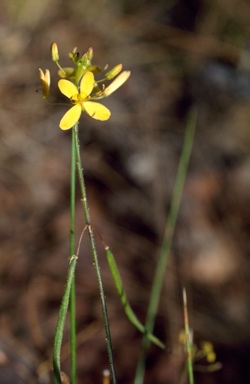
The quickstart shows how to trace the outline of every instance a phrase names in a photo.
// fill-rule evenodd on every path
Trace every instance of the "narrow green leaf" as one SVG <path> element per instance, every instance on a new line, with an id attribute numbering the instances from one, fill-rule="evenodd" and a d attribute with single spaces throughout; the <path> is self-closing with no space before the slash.
<path id="1" fill-rule="evenodd" d="M 55 336 L 54 343 L 53 359 L 54 381 L 55 384 L 61 384 L 60 371 L 60 355 L 63 336 L 63 333 L 65 321 L 69 303 L 69 299 L 71 290 L 72 283 L 74 276 L 77 259 L 77 256 L 73 255 L 70 260 L 69 268 L 68 271 L 67 280 L 60 308 L 59 313 Z"/>
<path id="2" fill-rule="evenodd" d="M 148 332 L 144 325 L 140 322 L 130 305 L 127 298 L 122 282 L 120 274 L 114 257 L 112 253 L 109 248 L 110 247 L 105 247 L 106 254 L 109 266 L 115 283 L 116 288 L 124 309 L 125 313 L 133 325 L 142 333 L 153 343 L 159 347 L 163 349 L 165 349 L 165 345 L 155 336 L 152 333 Z"/>
<path id="3" fill-rule="evenodd" d="M 161 293 L 171 248 L 181 201 L 184 186 L 186 178 L 192 150 L 196 125 L 197 115 L 196 108 L 190 111 L 187 122 L 183 145 L 172 195 L 169 214 L 167 218 L 164 236 L 160 252 L 155 271 L 148 307 L 148 310 L 146 320 L 146 326 L 149 332 L 153 332 L 157 311 Z M 146 353 L 150 343 L 148 339 L 144 336 L 143 340 L 141 354 L 138 364 L 135 377 L 134 384 L 143 384 L 145 371 Z"/>

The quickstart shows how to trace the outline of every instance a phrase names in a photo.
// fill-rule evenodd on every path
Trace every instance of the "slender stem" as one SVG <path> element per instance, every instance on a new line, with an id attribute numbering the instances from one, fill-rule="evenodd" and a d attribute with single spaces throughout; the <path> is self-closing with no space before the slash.
<path id="1" fill-rule="evenodd" d="M 72 133 L 72 137 L 71 160 L 71 173 L 70 196 L 70 256 L 72 257 L 75 253 L 75 195 L 76 173 L 76 161 L 75 138 L 75 131 L 73 128 Z M 75 277 L 73 277 L 71 286 L 69 307 L 70 321 L 70 339 L 71 361 L 71 383 L 76 384 L 77 377 L 76 358 L 76 327 L 75 304 Z"/>
<path id="2" fill-rule="evenodd" d="M 145 326 L 149 333 L 153 333 L 154 324 L 159 302 L 167 264 L 170 251 L 180 205 L 184 185 L 192 149 L 196 122 L 196 112 L 191 111 L 187 123 L 183 146 L 178 168 L 174 187 L 170 206 L 170 210 L 166 224 L 163 242 L 157 264 L 151 291 L 149 302 Z M 149 346 L 150 342 L 144 335 L 142 345 L 142 350 L 137 369 L 134 384 L 142 384 L 145 371 L 145 360 L 146 352 Z"/>
<path id="3" fill-rule="evenodd" d="M 184 323 L 186 340 L 187 360 L 187 365 L 189 381 L 189 384 L 194 384 L 193 364 L 192 355 L 192 342 L 190 336 L 189 324 L 188 317 L 187 301 L 187 297 L 185 288 L 183 288 L 183 303 L 184 319 Z"/>
<path id="4" fill-rule="evenodd" d="M 99 264 L 97 251 L 96 249 L 94 235 L 91 223 L 88 204 L 85 183 L 83 174 L 83 170 L 80 153 L 80 147 L 78 135 L 78 127 L 74 125 L 73 129 L 75 132 L 76 161 L 77 168 L 80 187 L 82 198 L 82 205 L 84 213 L 87 229 L 90 241 L 90 245 L 93 258 L 93 262 L 97 277 L 101 301 L 102 311 L 103 318 L 106 337 L 108 355 L 109 359 L 112 380 L 112 384 L 116 384 L 116 378 L 113 353 L 112 346 L 111 337 L 109 325 L 107 309 L 104 291 L 101 276 Z"/>

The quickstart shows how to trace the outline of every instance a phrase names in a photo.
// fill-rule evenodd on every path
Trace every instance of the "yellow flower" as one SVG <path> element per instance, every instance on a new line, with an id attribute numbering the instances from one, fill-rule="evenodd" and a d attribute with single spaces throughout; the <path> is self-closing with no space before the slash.
<path id="1" fill-rule="evenodd" d="M 43 98 L 47 99 L 49 95 L 50 85 L 50 72 L 47 68 L 45 72 L 45 73 L 39 68 L 40 79 L 41 79 L 42 84 Z"/>
<path id="2" fill-rule="evenodd" d="M 203 342 L 202 345 L 202 350 L 208 362 L 211 363 L 215 362 L 216 358 L 216 355 L 213 348 L 213 344 L 209 342 Z"/>
<path id="3" fill-rule="evenodd" d="M 91 117 L 95 119 L 103 121 L 109 119 L 111 113 L 106 107 L 99 103 L 91 101 L 91 97 L 90 95 L 93 89 L 95 81 L 94 76 L 92 72 L 86 72 L 82 78 L 80 84 L 80 92 L 78 89 L 73 83 L 65 79 L 59 80 L 58 85 L 60 90 L 66 97 L 70 98 L 71 102 L 73 105 L 65 114 L 61 120 L 59 125 L 62 130 L 66 130 L 71 128 L 77 123 L 80 118 L 82 111 L 84 111 Z"/>

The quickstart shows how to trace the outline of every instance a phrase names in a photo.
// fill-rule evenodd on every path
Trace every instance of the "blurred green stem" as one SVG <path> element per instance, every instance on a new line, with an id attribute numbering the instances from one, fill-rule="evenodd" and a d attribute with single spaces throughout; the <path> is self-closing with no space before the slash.
<path id="1" fill-rule="evenodd" d="M 187 299 L 186 290 L 187 289 L 183 288 L 183 303 L 184 321 L 185 333 L 186 341 L 187 361 L 187 368 L 189 380 L 189 384 L 194 384 L 193 362 L 192 355 L 192 343 L 190 335 L 189 323 L 188 318 Z"/>
<path id="2" fill-rule="evenodd" d="M 158 307 L 165 274 L 165 272 L 171 247 L 182 195 L 191 153 L 192 149 L 196 123 L 196 118 L 197 114 L 196 111 L 192 110 L 189 115 L 180 159 L 170 205 L 170 210 L 166 224 L 163 240 L 156 268 L 151 291 L 148 308 L 145 326 L 149 333 L 153 333 L 154 325 Z M 142 349 L 136 372 L 134 384 L 142 384 L 144 379 L 145 369 L 145 364 L 146 352 L 150 344 L 150 342 L 144 335 L 142 343 Z"/>

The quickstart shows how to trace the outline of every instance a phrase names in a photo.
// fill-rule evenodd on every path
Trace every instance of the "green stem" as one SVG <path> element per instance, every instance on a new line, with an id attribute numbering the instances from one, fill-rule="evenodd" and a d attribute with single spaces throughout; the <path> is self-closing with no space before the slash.
<path id="1" fill-rule="evenodd" d="M 71 166 L 70 189 L 70 263 L 67 281 L 59 313 L 58 321 L 56 329 L 53 360 L 54 378 L 56 384 L 61 384 L 60 371 L 60 353 L 63 336 L 64 325 L 68 308 L 69 306 L 70 322 L 70 335 L 71 357 L 71 383 L 76 384 L 76 330 L 75 307 L 75 280 L 74 275 L 76 262 L 75 249 L 75 194 L 76 172 L 76 162 L 75 139 L 75 132 L 73 129 L 72 134 Z"/>
<path id="2" fill-rule="evenodd" d="M 153 281 L 149 302 L 145 326 L 149 333 L 153 332 L 154 325 L 158 307 L 165 274 L 165 270 L 167 265 L 169 254 L 171 247 L 182 195 L 191 153 L 193 144 L 194 135 L 196 124 L 196 112 L 191 111 L 187 123 L 183 146 L 176 177 L 170 206 L 170 210 L 166 224 L 164 237 Z M 145 360 L 146 352 L 150 344 L 150 342 L 144 335 L 142 345 L 142 350 L 137 369 L 134 384 L 142 384 L 143 382 L 145 371 Z"/>
<path id="3" fill-rule="evenodd" d="M 83 170 L 80 153 L 80 147 L 78 135 L 78 126 L 72 127 L 75 131 L 76 162 L 81 193 L 82 197 L 82 205 L 84 213 L 87 229 L 90 241 L 90 245 L 93 258 L 93 262 L 95 270 L 97 277 L 101 301 L 103 319 L 106 337 L 108 355 L 109 359 L 112 380 L 112 384 L 116 384 L 116 378 L 114 362 L 112 347 L 111 337 L 109 325 L 107 309 L 104 291 L 101 276 L 99 264 L 97 251 L 96 249 L 93 231 L 91 223 L 88 204 L 85 183 L 83 174 Z"/>
<path id="4" fill-rule="evenodd" d="M 190 337 L 190 333 L 188 317 L 187 301 L 187 297 L 185 288 L 183 288 L 183 302 L 184 316 L 184 320 L 185 334 L 186 340 L 187 360 L 187 367 L 189 380 L 189 384 L 194 384 L 193 362 L 192 355 L 192 342 Z"/>
<path id="5" fill-rule="evenodd" d="M 76 160 L 75 137 L 75 131 L 73 128 L 72 133 L 72 137 L 71 160 L 71 174 L 70 197 L 70 256 L 75 255 L 75 196 L 76 174 Z M 70 335 L 71 367 L 71 383 L 76 384 L 77 379 L 76 356 L 76 320 L 75 311 L 76 313 L 75 304 L 75 278 L 73 277 L 71 286 L 69 307 L 70 323 Z"/>

